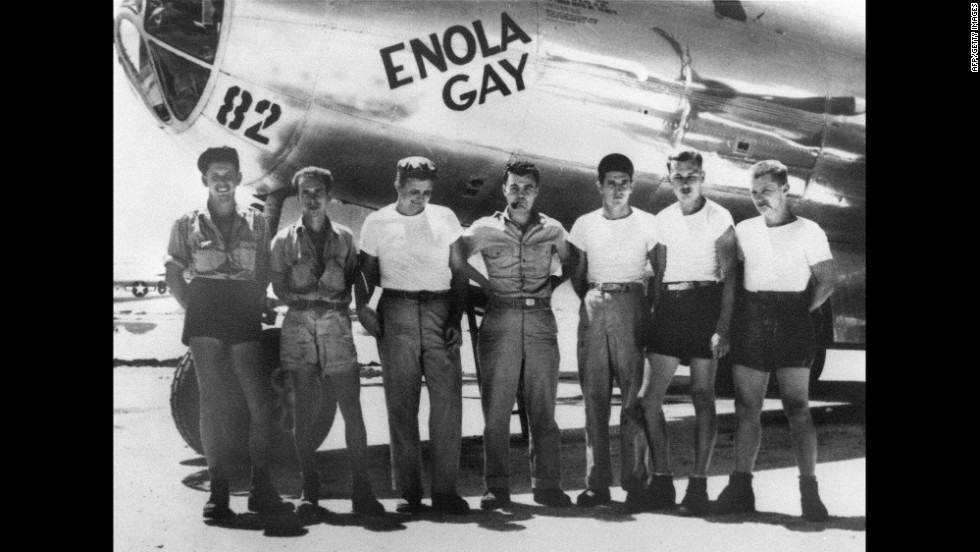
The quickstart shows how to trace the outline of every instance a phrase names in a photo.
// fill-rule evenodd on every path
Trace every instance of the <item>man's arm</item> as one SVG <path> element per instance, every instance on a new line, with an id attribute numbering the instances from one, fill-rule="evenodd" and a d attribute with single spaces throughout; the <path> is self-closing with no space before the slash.
<path id="1" fill-rule="evenodd" d="M 655 314 L 656 308 L 659 302 L 664 272 L 666 265 L 666 246 L 661 243 L 657 243 L 648 253 L 648 260 L 654 273 L 649 282 L 647 288 L 647 298 L 649 313 L 651 317 Z"/>
<path id="2" fill-rule="evenodd" d="M 358 273 L 354 278 L 354 290 L 358 319 L 368 333 L 377 338 L 382 338 L 383 329 L 381 321 L 374 309 L 370 308 L 369 303 L 376 287 L 380 284 L 380 264 L 378 258 L 363 251 L 359 253 Z"/>
<path id="3" fill-rule="evenodd" d="M 183 272 L 192 258 L 185 237 L 188 231 L 183 218 L 177 220 L 172 227 L 168 247 L 168 259 L 165 264 L 165 279 L 168 287 L 182 308 L 187 309 L 187 301 L 188 285 L 183 276 Z"/>
<path id="4" fill-rule="evenodd" d="M 583 301 L 588 291 L 588 267 L 587 254 L 569 242 L 568 246 L 569 250 L 569 257 L 572 268 L 570 277 L 574 291 Z"/>
<path id="5" fill-rule="evenodd" d="M 832 295 L 835 290 L 835 276 L 832 258 L 818 263 L 811 265 L 811 272 L 815 280 L 811 302 L 809 309 L 811 312 L 817 309 Z"/>
<path id="6" fill-rule="evenodd" d="M 187 298 L 188 286 L 183 277 L 183 268 L 172 262 L 166 263 L 166 272 L 165 279 L 169 289 L 182 308 L 187 309 Z"/>
<path id="7" fill-rule="evenodd" d="M 470 266 L 463 255 L 462 239 L 459 239 L 450 246 L 449 265 L 452 274 L 451 285 L 451 304 L 445 334 L 447 346 L 451 351 L 460 347 L 462 343 L 462 334 L 460 328 L 460 322 L 466 305 L 469 273 L 476 272 L 475 269 L 467 271 L 466 267 Z"/>
<path id="8" fill-rule="evenodd" d="M 289 291 L 288 282 L 288 272 L 289 268 L 286 262 L 285 240 L 277 239 L 273 239 L 271 246 L 269 268 L 269 274 L 272 285 L 274 295 L 284 302 L 288 300 L 287 295 Z"/>
<path id="9" fill-rule="evenodd" d="M 475 282 L 483 291 L 488 298 L 492 290 L 489 280 L 474 267 L 470 264 L 468 260 L 478 249 L 478 241 L 475 235 L 466 232 L 461 236 L 457 242 L 460 246 L 461 256 L 464 262 L 462 267 L 467 283 L 471 280 Z"/>
<path id="10" fill-rule="evenodd" d="M 722 283 L 723 287 L 720 314 L 712 341 L 712 350 L 715 358 L 721 358 L 726 355 L 729 350 L 729 344 L 730 330 L 737 286 L 740 279 L 739 263 L 737 261 L 737 252 L 736 235 L 733 227 L 729 227 L 716 241 L 716 252 L 722 275 Z"/>

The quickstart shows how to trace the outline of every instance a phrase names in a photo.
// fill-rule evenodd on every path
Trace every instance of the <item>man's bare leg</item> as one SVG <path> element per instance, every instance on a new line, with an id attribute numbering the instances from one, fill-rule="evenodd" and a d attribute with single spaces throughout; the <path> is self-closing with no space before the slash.
<path id="1" fill-rule="evenodd" d="M 817 456 L 817 446 L 816 433 L 808 403 L 810 369 L 806 368 L 781 368 L 776 373 L 778 379 L 783 407 L 788 419 L 795 453 L 800 471 L 801 506 L 803 517 L 810 521 L 826 521 L 830 518 L 827 509 L 819 497 L 815 472 Z"/>

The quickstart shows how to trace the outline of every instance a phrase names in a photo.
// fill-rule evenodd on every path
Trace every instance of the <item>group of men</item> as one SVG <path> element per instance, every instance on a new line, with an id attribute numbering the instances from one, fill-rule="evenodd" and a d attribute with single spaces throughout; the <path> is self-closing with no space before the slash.
<path id="1" fill-rule="evenodd" d="M 614 153 L 599 161 L 596 185 L 603 207 L 578 218 L 570 231 L 534 207 L 540 188 L 541 171 L 530 161 L 513 161 L 503 169 L 505 208 L 463 229 L 452 210 L 428 202 L 439 177 L 435 163 L 421 156 L 399 160 L 394 183 L 398 201 L 367 216 L 357 246 L 351 230 L 330 220 L 326 212 L 333 179 L 329 170 L 310 166 L 295 173 L 290 189 L 266 199 L 266 214 L 278 212 L 284 195 L 296 193 L 303 209 L 300 219 L 275 234 L 261 213 L 237 206 L 233 194 L 242 177 L 236 150 L 226 147 L 207 149 L 198 161 L 209 202 L 175 222 L 170 241 L 167 280 L 186 313 L 183 339 L 194 357 L 201 391 L 201 436 L 212 485 L 205 518 L 230 518 L 227 453 L 221 445 L 222 423 L 228 413 L 221 395 L 238 386 L 249 407 L 252 484 L 247 509 L 264 513 L 290 512 L 294 506 L 282 500 L 269 477 L 275 396 L 258 361 L 260 322 L 267 284 L 289 307 L 282 325 L 280 359 L 294 392 L 293 433 L 304 484 L 299 509 L 317 511 L 320 489 L 313 434 L 324 382 L 335 391 L 344 420 L 351 465 L 353 511 L 371 516 L 385 513 L 369 485 L 358 367 L 349 311 L 352 290 L 359 323 L 377 339 L 390 434 L 391 464 L 400 513 L 425 511 L 418 415 L 423 377 L 430 401 L 431 509 L 465 515 L 471 507 L 457 492 L 462 418 L 461 320 L 469 281 L 477 282 L 488 298 L 478 341 L 481 401 L 484 417 L 484 511 L 510 504 L 510 419 L 519 396 L 529 421 L 532 500 L 553 508 L 573 505 L 561 486 L 561 434 L 555 418 L 559 363 L 556 320 L 551 308 L 551 292 L 567 277 L 581 301 L 578 331 L 578 367 L 586 414 L 587 487 L 574 501 L 583 508 L 610 503 L 613 480 L 609 436 L 612 386 L 615 379 L 622 394 L 620 425 L 621 486 L 627 492 L 626 509 L 635 512 L 674 508 L 676 499 L 662 402 L 679 363 L 691 366 L 691 394 L 696 413 L 695 462 L 681 506 L 689 514 L 753 512 L 752 472 L 761 437 L 760 414 L 770 372 L 776 372 L 799 466 L 802 512 L 807 520 L 825 521 L 829 516 L 819 497 L 815 480 L 816 438 L 808 406 L 808 374 L 815 344 L 809 314 L 833 293 L 832 259 L 826 236 L 816 224 L 789 211 L 787 167 L 765 160 L 752 167 L 751 196 L 761 216 L 734 225 L 730 212 L 700 193 L 705 175 L 700 154 L 688 150 L 667 160 L 668 179 L 678 201 L 654 215 L 629 205 L 635 171 L 629 157 Z M 716 434 L 714 383 L 719 359 L 732 350 L 736 400 L 735 471 L 714 504 L 707 498 L 706 477 Z M 477 252 L 484 258 L 485 276 L 467 261 Z M 376 287 L 383 289 L 375 310 L 369 306 Z"/>

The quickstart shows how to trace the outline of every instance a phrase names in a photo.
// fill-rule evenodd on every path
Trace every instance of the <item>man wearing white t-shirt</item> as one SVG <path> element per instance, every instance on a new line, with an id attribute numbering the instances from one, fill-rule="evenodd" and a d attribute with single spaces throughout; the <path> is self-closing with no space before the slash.
<path id="1" fill-rule="evenodd" d="M 744 261 L 744 288 L 736 311 L 733 335 L 733 356 L 736 399 L 735 469 L 716 503 L 717 513 L 755 512 L 754 495 L 751 485 L 752 472 L 761 441 L 761 412 L 770 372 L 775 372 L 785 413 L 789 421 L 794 451 L 800 471 L 802 517 L 810 521 L 826 521 L 829 513 L 819 497 L 815 472 L 817 451 L 816 434 L 808 406 L 809 373 L 814 353 L 815 341 L 809 313 L 819 308 L 834 292 L 834 273 L 831 253 L 826 235 L 815 222 L 794 215 L 789 209 L 787 168 L 777 161 L 762 161 L 753 166 L 751 196 L 761 216 L 743 221 L 736 226 L 739 258 Z M 812 278 L 814 285 L 807 291 Z"/>
<path id="2" fill-rule="evenodd" d="M 465 514 L 470 510 L 467 502 L 456 492 L 461 446 L 461 395 L 462 373 L 459 351 L 461 340 L 460 326 L 466 282 L 459 239 L 462 229 L 455 214 L 446 207 L 428 204 L 437 172 L 435 165 L 424 157 L 409 157 L 398 162 L 395 185 L 398 201 L 366 217 L 361 234 L 361 267 L 367 281 L 369 297 L 377 284 L 384 289 L 376 313 L 366 305 L 358 309 L 359 319 L 366 330 L 377 338 L 390 430 L 391 463 L 396 489 L 402 496 L 396 510 L 405 513 L 423 512 L 422 453 L 418 424 L 421 381 L 424 374 L 430 402 L 429 433 L 433 447 L 432 488 L 432 508 L 448 513 Z"/>
<path id="3" fill-rule="evenodd" d="M 702 195 L 701 188 L 705 176 L 701 154 L 685 150 L 667 161 L 670 185 L 678 201 L 656 214 L 661 244 L 657 246 L 658 259 L 664 268 L 661 287 L 651 290 L 651 320 L 646 348 L 649 362 L 639 394 L 639 401 L 644 413 L 655 475 L 671 475 L 669 441 L 662 405 L 669 385 L 680 362 L 691 367 L 690 393 L 696 413 L 695 460 L 686 495 L 680 505 L 688 514 L 705 514 L 709 505 L 706 476 L 717 432 L 714 387 L 718 359 L 727 353 L 729 346 L 729 332 L 736 287 L 734 272 L 736 245 L 732 217 L 726 209 Z M 672 508 L 675 496 L 673 484 L 648 497 L 651 509 Z"/>
<path id="4" fill-rule="evenodd" d="M 632 510 L 641 510 L 648 476 L 648 448 L 642 429 L 642 417 L 637 406 L 637 395 L 642 378 L 643 360 L 641 341 L 645 306 L 644 293 L 645 268 L 648 261 L 655 264 L 654 249 L 659 240 L 654 215 L 630 206 L 628 201 L 633 188 L 633 164 L 625 155 L 614 153 L 606 156 L 599 162 L 597 188 L 603 199 L 602 208 L 577 218 L 568 240 L 578 249 L 578 261 L 572 275 L 573 285 L 582 302 L 579 315 L 578 342 L 578 365 L 586 415 L 587 489 L 576 498 L 577 505 L 591 507 L 609 502 L 612 476 L 609 442 L 609 422 L 613 378 L 618 381 L 622 396 L 620 421 L 621 457 L 621 485 L 627 492 L 627 507 Z"/>

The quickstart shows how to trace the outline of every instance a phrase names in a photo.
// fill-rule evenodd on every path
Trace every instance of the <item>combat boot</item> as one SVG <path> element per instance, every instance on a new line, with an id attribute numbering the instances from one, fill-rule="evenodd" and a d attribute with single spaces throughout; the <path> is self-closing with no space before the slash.
<path id="1" fill-rule="evenodd" d="M 571 506 L 572 502 L 570 497 L 560 489 L 533 489 L 533 499 L 536 503 L 551 507 L 555 507 L 562 508 Z"/>
<path id="2" fill-rule="evenodd" d="M 487 490 L 481 499 L 480 504 L 481 510 L 488 511 L 507 506 L 511 503 L 510 493 L 508 488 L 498 487 L 492 487 Z"/>
<path id="3" fill-rule="evenodd" d="M 470 508 L 468 504 L 461 496 L 456 493 L 440 493 L 432 491 L 432 509 L 438 511 L 449 514 L 464 515 L 469 514 Z"/>
<path id="4" fill-rule="evenodd" d="M 317 473 L 308 474 L 304 472 L 303 477 L 303 489 L 300 503 L 297 509 L 297 513 L 302 516 L 308 515 L 313 516 L 323 514 L 325 509 L 320 507 L 318 503 L 320 492 L 320 481 Z"/>
<path id="5" fill-rule="evenodd" d="M 223 478 L 213 478 L 211 481 L 211 489 L 209 499 L 205 505 L 203 511 L 203 517 L 207 519 L 222 520 L 234 517 L 234 513 L 229 507 L 229 487 L 227 479 Z"/>
<path id="6" fill-rule="evenodd" d="M 676 491 L 671 473 L 663 475 L 654 475 L 648 488 L 645 504 L 647 510 L 656 510 L 671 509 L 676 507 Z"/>
<path id="7" fill-rule="evenodd" d="M 721 514 L 731 514 L 747 512 L 755 512 L 755 499 L 751 484 L 753 475 L 749 473 L 735 471 L 730 476 L 729 484 L 723 490 L 716 501 L 714 509 L 714 513 Z"/>
<path id="8" fill-rule="evenodd" d="M 800 475 L 800 482 L 802 517 L 808 521 L 821 522 L 825 522 L 829 520 L 828 510 L 819 498 L 817 481 L 815 476 L 806 476 Z"/>
<path id="9" fill-rule="evenodd" d="M 366 477 L 352 477 L 352 508 L 354 513 L 369 516 L 381 516 L 385 514 L 384 506 L 377 500 L 374 494 L 369 481 Z"/>
<path id="10" fill-rule="evenodd" d="M 284 502 L 272 484 L 271 478 L 266 470 L 253 470 L 252 477 L 252 485 L 247 503 L 248 510 L 257 513 L 274 515 L 292 513 L 294 506 L 290 503 Z"/>
<path id="11" fill-rule="evenodd" d="M 697 516 L 707 514 L 710 503 L 707 492 L 707 481 L 706 477 L 690 477 L 686 493 L 680 505 L 682 513 Z"/>

